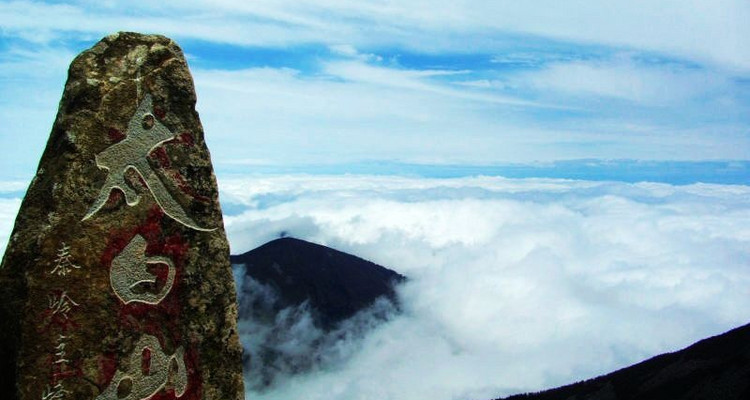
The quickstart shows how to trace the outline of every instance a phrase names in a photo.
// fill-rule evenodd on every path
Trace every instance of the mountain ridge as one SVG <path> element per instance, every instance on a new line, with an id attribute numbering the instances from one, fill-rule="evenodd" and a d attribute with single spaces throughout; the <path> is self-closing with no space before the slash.
<path id="1" fill-rule="evenodd" d="M 231 258 L 237 281 L 240 335 L 245 351 L 243 358 L 246 376 L 246 386 L 256 393 L 262 393 L 294 376 L 309 373 L 343 363 L 359 349 L 359 342 L 377 326 L 400 312 L 396 286 L 407 279 L 396 272 L 358 257 L 324 246 L 285 236 L 267 243 L 246 253 Z"/>
<path id="2" fill-rule="evenodd" d="M 578 400 L 648 400 L 667 399 L 671 400 L 706 399 L 739 400 L 750 399 L 750 323 L 720 334 L 701 340 L 681 350 L 656 356 L 638 363 L 595 378 L 535 393 L 519 394 L 494 400 L 551 400 L 555 399 Z"/>
<path id="3" fill-rule="evenodd" d="M 231 264 L 245 264 L 245 273 L 263 285 L 271 286 L 279 292 L 283 307 L 298 306 L 307 300 L 311 308 L 318 311 L 319 322 L 326 328 L 330 328 L 371 304 L 379 297 L 384 296 L 398 305 L 395 285 L 406 280 L 403 275 L 362 258 L 321 245 L 290 237 L 283 237 L 271 241 L 241 255 L 231 255 Z"/>

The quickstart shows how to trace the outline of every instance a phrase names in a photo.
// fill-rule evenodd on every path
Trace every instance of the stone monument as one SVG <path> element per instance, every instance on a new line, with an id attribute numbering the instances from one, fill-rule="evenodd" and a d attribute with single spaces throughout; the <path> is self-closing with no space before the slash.
<path id="1" fill-rule="evenodd" d="M 0 268 L 0 399 L 49 400 L 243 399 L 241 352 L 236 325 L 237 306 L 215 177 L 197 112 L 193 82 L 180 47 L 164 36 L 121 33 L 106 37 L 73 61 L 53 128 L 37 172 L 25 196 Z"/>

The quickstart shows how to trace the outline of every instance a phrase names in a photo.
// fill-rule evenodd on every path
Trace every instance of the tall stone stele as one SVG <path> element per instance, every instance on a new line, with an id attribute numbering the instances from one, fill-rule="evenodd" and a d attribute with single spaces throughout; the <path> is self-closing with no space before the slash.
<path id="1" fill-rule="evenodd" d="M 180 47 L 164 36 L 121 33 L 106 37 L 73 61 L 53 128 L 35 176 L 22 203 L 0 270 L 0 399 L 46 400 L 243 399 L 241 352 L 236 326 L 236 301 L 215 177 L 197 112 L 193 82 Z"/>

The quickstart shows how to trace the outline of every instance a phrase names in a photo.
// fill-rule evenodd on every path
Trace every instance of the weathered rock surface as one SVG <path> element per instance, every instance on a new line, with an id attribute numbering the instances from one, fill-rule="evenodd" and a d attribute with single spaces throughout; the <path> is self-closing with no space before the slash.
<path id="1" fill-rule="evenodd" d="M 55 122 L 37 172 L 23 202 L 0 269 L 0 399 L 239 399 L 243 397 L 241 351 L 236 329 L 237 308 L 216 183 L 197 112 L 194 85 L 181 49 L 164 36 L 121 33 L 108 36 L 73 61 Z"/>

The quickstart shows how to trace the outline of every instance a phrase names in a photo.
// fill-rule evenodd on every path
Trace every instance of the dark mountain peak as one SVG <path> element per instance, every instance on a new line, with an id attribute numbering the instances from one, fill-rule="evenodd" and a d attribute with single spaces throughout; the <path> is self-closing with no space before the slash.
<path id="1" fill-rule="evenodd" d="M 245 348 L 244 361 L 248 387 L 261 392 L 292 376 L 344 362 L 359 347 L 355 344 L 363 338 L 375 327 L 399 312 L 395 286 L 406 278 L 393 271 L 355 256 L 320 245 L 289 237 L 284 237 L 272 241 L 244 254 L 231 257 L 238 285 L 239 321 L 240 335 Z"/>
<path id="2" fill-rule="evenodd" d="M 281 302 L 281 308 L 308 302 L 322 326 L 328 328 L 373 304 L 379 297 L 384 296 L 396 303 L 395 284 L 404 281 L 405 277 L 391 270 L 355 256 L 321 245 L 290 237 L 284 237 L 272 241 L 241 255 L 231 257 L 232 264 L 245 264 L 245 274 L 261 284 L 272 287 L 278 292 Z"/>
<path id="3" fill-rule="evenodd" d="M 504 400 L 542 400 L 565 399 L 588 400 L 615 400 L 668 399 L 672 400 L 705 399 L 740 400 L 750 399 L 750 323 L 720 335 L 702 340 L 682 350 L 661 355 L 597 378 L 537 393 L 512 396 Z"/>

